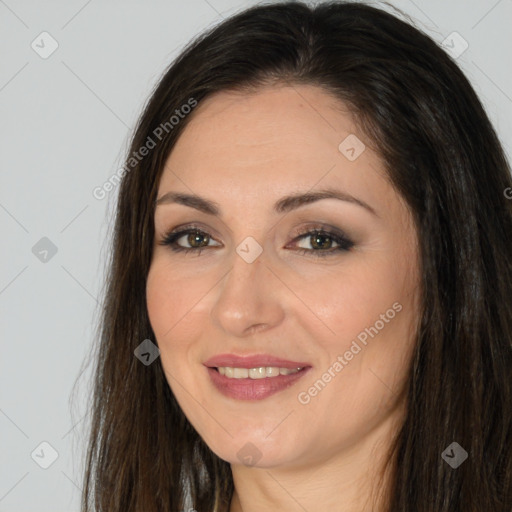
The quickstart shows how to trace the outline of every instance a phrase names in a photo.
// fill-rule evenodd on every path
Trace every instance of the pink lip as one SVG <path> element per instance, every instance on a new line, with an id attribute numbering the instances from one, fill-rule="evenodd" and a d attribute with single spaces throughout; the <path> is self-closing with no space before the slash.
<path id="1" fill-rule="evenodd" d="M 214 368 L 207 368 L 208 373 L 213 384 L 222 394 L 228 397 L 241 400 L 261 400 L 287 388 L 303 377 L 312 367 L 306 367 L 296 373 L 288 375 L 281 375 L 274 377 L 266 377 L 262 379 L 253 379 L 247 378 L 239 379 L 229 378 L 221 374 Z"/>
<path id="2" fill-rule="evenodd" d="M 262 367 L 274 367 L 287 368 L 289 369 L 306 367 L 310 366 L 309 363 L 286 360 L 268 355 L 265 354 L 249 356 L 240 356 L 232 354 L 220 354 L 209 359 L 202 364 L 210 368 L 227 367 L 246 368 L 248 369 Z"/>
<path id="3" fill-rule="evenodd" d="M 261 400 L 289 387 L 304 376 L 312 368 L 308 363 L 283 359 L 264 354 L 249 356 L 239 356 L 232 354 L 222 354 L 211 358 L 203 363 L 206 367 L 212 383 L 222 394 L 228 397 L 241 400 Z M 262 379 L 232 379 L 220 374 L 217 370 L 218 367 L 253 368 L 263 367 L 296 368 L 303 368 L 300 372 L 288 375 L 281 375 L 274 377 L 266 377 Z"/>

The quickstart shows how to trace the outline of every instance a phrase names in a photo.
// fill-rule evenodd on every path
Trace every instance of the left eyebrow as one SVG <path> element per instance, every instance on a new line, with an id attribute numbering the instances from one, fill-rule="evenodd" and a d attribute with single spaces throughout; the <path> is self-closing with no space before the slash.
<path id="1" fill-rule="evenodd" d="M 302 206 L 324 199 L 336 199 L 358 205 L 365 209 L 374 215 L 379 217 L 375 209 L 363 201 L 345 192 L 338 190 L 329 188 L 311 192 L 301 193 L 286 196 L 278 200 L 273 207 L 274 212 L 278 214 L 288 212 L 296 209 Z M 215 202 L 197 195 L 174 192 L 168 192 L 155 201 L 156 206 L 164 204 L 178 203 L 198 210 L 209 215 L 220 216 L 221 212 L 219 204 Z"/>

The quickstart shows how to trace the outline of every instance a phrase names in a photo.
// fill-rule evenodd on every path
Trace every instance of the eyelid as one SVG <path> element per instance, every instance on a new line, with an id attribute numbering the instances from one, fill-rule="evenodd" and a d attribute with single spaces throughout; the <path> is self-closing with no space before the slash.
<path id="1" fill-rule="evenodd" d="M 159 245 L 167 246 L 171 247 L 176 244 L 177 240 L 191 232 L 196 231 L 207 236 L 216 243 L 220 243 L 210 232 L 210 228 L 204 228 L 193 222 L 179 225 L 170 230 L 165 232 L 160 238 Z M 181 249 L 173 249 L 177 252 L 181 250 L 184 251 L 200 252 L 200 250 L 196 248 L 190 248 L 178 246 Z M 201 248 L 201 250 L 214 247 L 218 247 L 218 244 L 213 246 L 208 246 Z M 173 239 L 172 243 L 169 239 Z"/>
<path id="2" fill-rule="evenodd" d="M 293 229 L 291 235 L 294 239 L 302 235 L 307 234 L 311 231 L 319 231 L 326 232 L 329 234 L 336 235 L 347 240 L 348 241 L 353 239 L 343 230 L 329 224 L 320 222 L 310 222 Z M 181 224 L 168 231 L 165 231 L 163 237 L 167 237 L 173 234 L 188 230 L 196 230 L 208 235 L 211 238 L 217 241 L 216 237 L 218 236 L 215 230 L 208 228 L 204 228 L 197 223 L 191 222 L 193 223 L 187 223 Z"/>
<path id="3" fill-rule="evenodd" d="M 170 230 L 164 230 L 164 236 L 168 236 L 174 233 L 177 233 L 182 231 L 191 230 L 196 230 L 206 234 L 210 235 L 210 237 L 215 239 L 220 238 L 220 234 L 214 229 L 210 227 L 202 227 L 199 223 L 193 222 L 189 222 L 191 223 L 186 223 L 180 224 L 176 226 Z"/>
<path id="4" fill-rule="evenodd" d="M 311 224 L 295 229 L 295 235 L 292 241 L 293 242 L 299 241 L 303 239 L 307 239 L 308 236 L 312 236 L 313 233 L 318 233 L 322 235 L 331 238 L 339 247 L 333 250 L 344 248 L 347 251 L 356 245 L 352 238 L 345 233 L 342 229 L 328 225 L 316 223 Z M 331 251 L 317 251 L 298 248 L 298 250 L 312 253 L 315 252 L 319 254 L 322 253 L 327 254 Z"/>
<path id="5" fill-rule="evenodd" d="M 315 234 L 329 238 L 338 246 L 324 250 L 320 250 L 301 248 L 294 249 L 296 253 L 315 257 L 328 257 L 337 253 L 347 252 L 351 250 L 355 245 L 352 239 L 348 236 L 339 228 L 321 223 L 315 222 L 295 228 L 293 238 L 290 243 L 296 243 L 301 240 L 311 237 Z M 209 241 L 213 241 L 219 244 L 218 240 L 210 234 L 209 229 L 204 229 L 196 223 L 190 223 L 177 226 L 164 235 L 159 244 L 164 246 L 168 246 L 174 252 L 192 253 L 198 256 L 206 249 L 211 249 L 219 245 L 210 245 L 199 247 L 184 247 L 177 244 L 178 240 L 190 233 L 197 232 L 208 237 Z"/>
<path id="6" fill-rule="evenodd" d="M 310 222 L 293 229 L 294 236 L 298 236 L 309 233 L 311 231 L 320 231 L 339 236 L 344 238 L 348 240 L 351 237 L 341 229 L 326 223 Z"/>

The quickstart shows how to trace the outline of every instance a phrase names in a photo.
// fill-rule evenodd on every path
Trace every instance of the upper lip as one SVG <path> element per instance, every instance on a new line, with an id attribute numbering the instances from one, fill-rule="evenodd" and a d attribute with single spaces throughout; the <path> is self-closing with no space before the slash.
<path id="1" fill-rule="evenodd" d="M 220 354 L 209 359 L 203 363 L 205 366 L 214 368 L 223 367 L 244 368 L 248 369 L 262 367 L 270 367 L 289 368 L 289 369 L 306 367 L 311 365 L 305 362 L 287 360 L 266 354 L 261 354 L 246 356 L 241 356 L 233 354 Z"/>

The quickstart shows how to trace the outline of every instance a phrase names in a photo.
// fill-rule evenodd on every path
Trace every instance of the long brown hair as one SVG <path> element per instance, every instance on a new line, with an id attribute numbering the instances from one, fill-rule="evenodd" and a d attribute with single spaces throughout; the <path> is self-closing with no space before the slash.
<path id="1" fill-rule="evenodd" d="M 199 512 L 227 512 L 234 487 L 230 466 L 208 448 L 181 411 L 165 379 L 160 360 L 145 366 L 133 353 L 146 338 L 156 343 L 147 315 L 145 287 L 152 254 L 154 204 L 163 165 L 194 112 L 191 106 L 219 91 L 235 90 L 248 92 L 280 82 L 316 85 L 333 94 L 351 109 L 361 130 L 383 158 L 391 183 L 406 201 L 413 214 L 420 243 L 422 287 L 422 315 L 407 387 L 407 414 L 392 451 L 394 474 L 389 492 L 389 512 L 509 512 L 512 508 L 512 311 L 512 202 L 504 192 L 512 186 L 510 169 L 499 140 L 475 92 L 457 65 L 433 40 L 411 24 L 380 9 L 358 2 L 328 2 L 312 7 L 297 1 L 254 6 L 229 18 L 192 41 L 165 72 L 143 110 L 133 135 L 119 192 L 98 337 L 90 429 L 81 512 L 175 512 L 190 506 Z M 441 454 L 454 440 L 468 452 L 468 459 L 455 470 L 442 459 Z M 140 149 L 148 146 L 154 145 L 143 158 Z"/>

